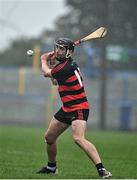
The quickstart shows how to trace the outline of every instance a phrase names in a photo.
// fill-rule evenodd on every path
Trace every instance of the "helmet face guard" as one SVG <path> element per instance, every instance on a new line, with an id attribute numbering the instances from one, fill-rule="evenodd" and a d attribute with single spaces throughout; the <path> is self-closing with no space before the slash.
<path id="1" fill-rule="evenodd" d="M 55 42 L 54 49 L 56 55 L 56 50 L 56 49 L 60 49 L 60 50 L 64 51 L 64 54 L 59 55 L 58 53 L 56 56 L 56 59 L 59 61 L 61 61 L 65 59 L 70 58 L 74 50 L 74 42 L 71 40 L 67 38 L 60 38 Z"/>

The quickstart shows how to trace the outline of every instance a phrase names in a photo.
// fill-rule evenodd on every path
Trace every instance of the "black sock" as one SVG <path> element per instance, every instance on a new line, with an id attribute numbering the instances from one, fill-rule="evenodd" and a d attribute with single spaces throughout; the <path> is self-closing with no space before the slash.
<path id="1" fill-rule="evenodd" d="M 48 162 L 47 166 L 52 167 L 56 167 L 56 162 L 53 163 L 49 162 Z"/>
<path id="2" fill-rule="evenodd" d="M 104 167 L 102 163 L 98 163 L 97 165 L 96 163 L 96 167 L 99 172 L 99 169 L 105 168 Z"/>

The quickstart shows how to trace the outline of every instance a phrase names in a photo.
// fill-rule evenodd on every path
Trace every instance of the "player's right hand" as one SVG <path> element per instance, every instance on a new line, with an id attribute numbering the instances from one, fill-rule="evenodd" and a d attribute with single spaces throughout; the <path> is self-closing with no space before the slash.
<path id="1" fill-rule="evenodd" d="M 50 68 L 52 68 L 56 65 L 55 64 L 56 59 L 54 51 L 50 51 L 52 52 L 45 53 L 46 59 L 50 64 Z"/>
<path id="2" fill-rule="evenodd" d="M 47 53 L 46 54 L 48 59 L 52 61 L 54 61 L 56 57 L 55 58 L 55 54 L 54 51 L 52 51 Z"/>

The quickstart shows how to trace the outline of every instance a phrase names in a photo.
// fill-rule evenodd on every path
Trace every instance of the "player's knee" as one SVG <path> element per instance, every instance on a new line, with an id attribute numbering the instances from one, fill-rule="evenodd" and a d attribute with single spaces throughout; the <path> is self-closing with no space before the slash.
<path id="1" fill-rule="evenodd" d="M 47 134 L 45 136 L 45 142 L 50 145 L 55 143 L 55 139 L 51 136 Z"/>
<path id="2" fill-rule="evenodd" d="M 75 144 L 79 145 L 79 147 L 82 143 L 83 142 L 83 138 L 76 136 L 74 136 L 73 139 Z"/>

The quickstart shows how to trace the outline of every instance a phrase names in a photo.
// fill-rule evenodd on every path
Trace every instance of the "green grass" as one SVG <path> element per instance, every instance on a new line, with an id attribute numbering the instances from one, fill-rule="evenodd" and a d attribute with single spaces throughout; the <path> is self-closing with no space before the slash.
<path id="1" fill-rule="evenodd" d="M 39 175 L 35 173 L 40 167 L 46 164 L 47 158 L 45 151 L 44 138 L 44 128 L 33 128 L 6 126 L 0 126 L 0 179 L 36 179 L 48 179 L 52 178 L 59 179 L 94 179 L 98 178 L 96 170 L 94 166 L 88 159 L 84 153 L 73 142 L 71 135 L 71 131 L 67 130 L 58 140 L 58 154 L 57 158 L 58 164 L 59 174 L 54 176 L 48 175 Z M 93 131 L 91 130 L 87 132 L 87 138 L 95 144 L 102 158 L 103 162 L 108 169 L 112 172 L 113 178 L 117 179 L 118 178 L 122 179 L 127 178 L 131 179 L 137 178 L 137 170 L 136 172 L 137 164 L 137 133 L 125 132 Z"/>

